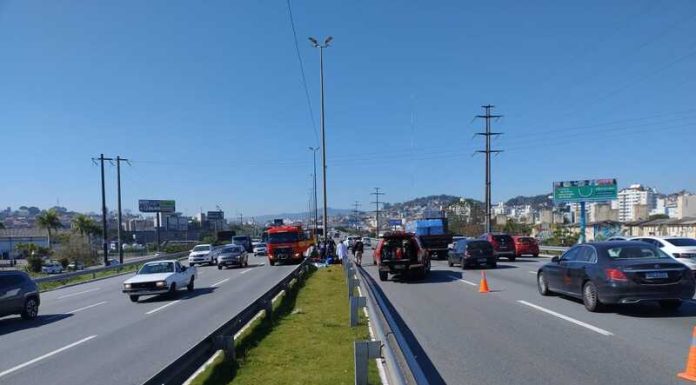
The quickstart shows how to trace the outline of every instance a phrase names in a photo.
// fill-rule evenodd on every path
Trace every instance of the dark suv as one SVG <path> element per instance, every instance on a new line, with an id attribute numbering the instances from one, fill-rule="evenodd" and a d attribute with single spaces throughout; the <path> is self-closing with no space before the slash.
<path id="1" fill-rule="evenodd" d="M 40 302 L 40 298 L 37 285 L 26 273 L 19 271 L 0 271 L 0 318 L 8 315 L 19 314 L 24 320 L 30 320 L 37 317 Z"/>
<path id="2" fill-rule="evenodd" d="M 485 233 L 479 238 L 485 240 L 491 243 L 493 247 L 496 258 L 507 257 L 511 261 L 515 261 L 515 247 L 514 240 L 509 234 L 503 233 Z"/>
<path id="3" fill-rule="evenodd" d="M 232 243 L 243 246 L 248 253 L 253 253 L 253 245 L 252 240 L 250 236 L 243 235 L 241 236 L 234 236 L 232 239 Z"/>

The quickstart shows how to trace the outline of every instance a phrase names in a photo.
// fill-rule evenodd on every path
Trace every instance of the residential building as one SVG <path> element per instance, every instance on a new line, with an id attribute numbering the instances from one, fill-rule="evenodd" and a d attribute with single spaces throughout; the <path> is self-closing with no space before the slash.
<path id="1" fill-rule="evenodd" d="M 639 205 L 645 205 L 648 211 L 645 215 L 656 207 L 656 201 L 657 197 L 654 189 L 638 184 L 634 184 L 629 187 L 623 189 L 618 192 L 618 215 L 619 221 L 624 222 L 637 220 L 634 214 L 643 214 L 643 208 L 639 208 L 637 212 L 634 210 L 634 206 Z"/>
<path id="2" fill-rule="evenodd" d="M 680 219 L 688 217 L 696 217 L 696 195 L 686 194 L 680 194 L 676 199 L 676 218 Z"/>
<path id="3" fill-rule="evenodd" d="M 651 236 L 666 236 L 687 237 L 696 238 L 696 217 L 687 217 L 679 219 L 659 219 L 624 223 L 624 233 L 628 236 L 632 237 Z"/>

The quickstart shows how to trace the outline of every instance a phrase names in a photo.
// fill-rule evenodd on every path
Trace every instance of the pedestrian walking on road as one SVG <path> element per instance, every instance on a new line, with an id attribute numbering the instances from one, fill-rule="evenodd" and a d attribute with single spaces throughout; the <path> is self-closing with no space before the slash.
<path id="1" fill-rule="evenodd" d="M 362 262 L 362 258 L 364 249 L 364 245 L 362 241 L 362 240 L 359 239 L 354 243 L 353 248 L 353 252 L 355 256 L 356 262 L 357 265 L 360 266 Z"/>
<path id="2" fill-rule="evenodd" d="M 348 259 L 348 249 L 344 242 L 339 242 L 338 246 L 337 247 L 337 252 L 338 258 L 342 263 L 344 260 L 344 258 Z"/>

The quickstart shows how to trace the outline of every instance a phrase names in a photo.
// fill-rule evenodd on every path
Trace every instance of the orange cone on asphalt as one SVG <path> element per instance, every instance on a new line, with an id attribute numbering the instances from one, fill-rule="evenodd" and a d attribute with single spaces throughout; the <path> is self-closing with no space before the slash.
<path id="1" fill-rule="evenodd" d="M 692 334 L 691 345 L 689 351 L 688 358 L 687 358 L 685 371 L 676 375 L 680 378 L 696 382 L 696 327 L 694 327 Z"/>
<path id="2" fill-rule="evenodd" d="M 484 271 L 482 271 L 481 279 L 479 289 L 479 293 L 488 293 L 490 292 L 487 281 L 486 276 Z"/>

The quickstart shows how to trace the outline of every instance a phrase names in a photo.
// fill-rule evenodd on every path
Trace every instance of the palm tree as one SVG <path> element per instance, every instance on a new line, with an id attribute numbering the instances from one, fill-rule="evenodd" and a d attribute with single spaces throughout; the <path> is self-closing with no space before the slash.
<path id="1" fill-rule="evenodd" d="M 49 250 L 51 247 L 51 239 L 52 231 L 62 227 L 62 223 L 60 221 L 58 213 L 55 209 L 49 209 L 51 210 L 41 212 L 36 218 L 36 223 L 39 228 L 47 229 L 48 234 L 48 244 Z"/>
<path id="2" fill-rule="evenodd" d="M 74 217 L 72 221 L 73 231 L 79 232 L 82 237 L 86 235 L 91 235 L 90 233 L 95 224 L 94 220 L 84 214 L 80 214 Z"/>

